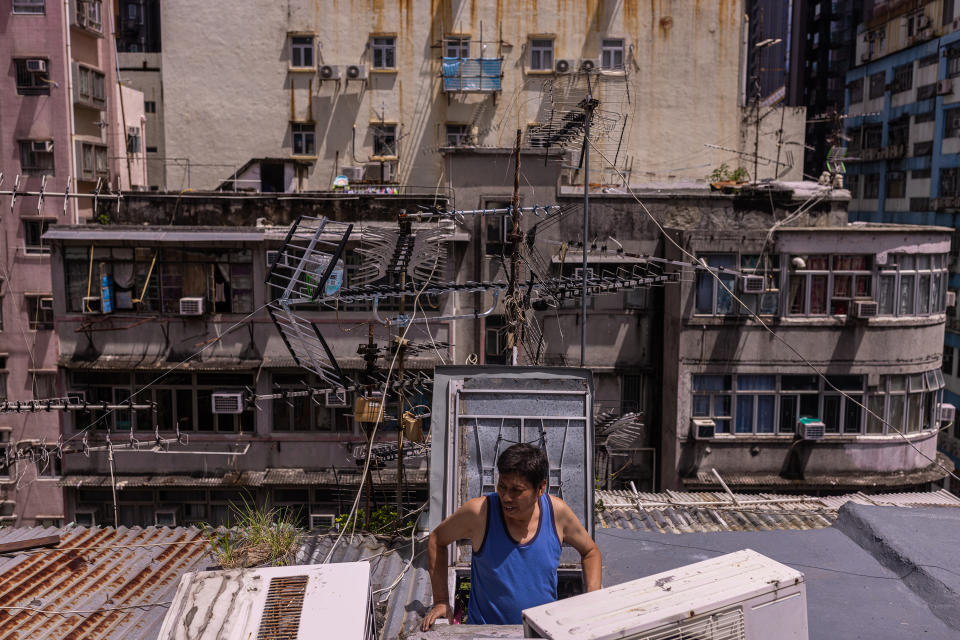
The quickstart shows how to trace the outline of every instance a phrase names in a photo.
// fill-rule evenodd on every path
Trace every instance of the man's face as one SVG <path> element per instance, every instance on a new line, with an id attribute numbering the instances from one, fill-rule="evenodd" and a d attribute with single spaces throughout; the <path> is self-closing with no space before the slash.
<path id="1" fill-rule="evenodd" d="M 519 474 L 509 473 L 500 475 L 497 484 L 497 492 L 503 508 L 504 516 L 512 520 L 528 521 L 532 516 L 537 501 L 544 491 L 545 483 L 536 489 L 525 477 Z"/>

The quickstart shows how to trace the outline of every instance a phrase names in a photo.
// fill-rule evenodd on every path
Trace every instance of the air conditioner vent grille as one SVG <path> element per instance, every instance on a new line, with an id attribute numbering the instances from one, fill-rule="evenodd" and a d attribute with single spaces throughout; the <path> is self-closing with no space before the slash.
<path id="1" fill-rule="evenodd" d="M 275 577 L 271 579 L 257 636 L 257 640 L 297 640 L 301 614 L 309 576 L 304 575 L 292 576 Z"/>
<path id="2" fill-rule="evenodd" d="M 746 640 L 743 612 L 741 608 L 728 611 L 684 620 L 635 636 L 629 636 L 629 640 L 671 640 L 708 638 L 712 640 Z"/>

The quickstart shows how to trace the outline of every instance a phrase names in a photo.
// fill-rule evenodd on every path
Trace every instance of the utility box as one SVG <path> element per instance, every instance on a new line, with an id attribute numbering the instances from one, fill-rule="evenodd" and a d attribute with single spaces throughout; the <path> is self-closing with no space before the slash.
<path id="1" fill-rule="evenodd" d="M 431 428 L 430 525 L 432 529 L 467 501 L 495 491 L 497 480 L 496 461 L 499 454 L 513 443 L 522 442 L 545 448 L 549 464 L 547 492 L 564 499 L 593 537 L 593 393 L 591 372 L 585 369 L 487 366 L 442 366 L 435 369 Z M 459 578 L 469 573 L 472 546 L 466 541 L 455 544 L 449 555 L 451 572 Z M 561 558 L 561 579 L 565 573 L 579 577 L 580 558 L 575 549 L 565 546 Z"/>

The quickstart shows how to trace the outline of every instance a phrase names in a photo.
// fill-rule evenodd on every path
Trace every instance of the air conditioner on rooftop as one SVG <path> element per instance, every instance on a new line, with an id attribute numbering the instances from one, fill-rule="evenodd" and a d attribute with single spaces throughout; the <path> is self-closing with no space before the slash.
<path id="1" fill-rule="evenodd" d="M 709 418 L 691 418 L 690 431 L 694 439 L 699 440 L 710 440 L 715 437 L 716 425 L 714 420 Z"/>
<path id="2" fill-rule="evenodd" d="M 823 439 L 825 435 L 825 424 L 818 418 L 801 417 L 797 423 L 797 432 L 800 438 L 804 440 L 818 441 Z"/>
<path id="3" fill-rule="evenodd" d="M 179 315 L 184 316 L 199 316 L 204 314 L 204 297 L 185 297 L 179 299 Z"/>
<path id="4" fill-rule="evenodd" d="M 808 640 L 807 609 L 804 574 L 749 549 L 745 549 L 662 573 L 524 610 L 523 623 L 524 637 L 537 637 L 552 640 L 610 640 L 627 638 L 638 640 Z"/>
<path id="5" fill-rule="evenodd" d="M 237 392 L 219 392 L 211 394 L 211 409 L 213 414 L 239 414 L 243 412 L 244 408 L 244 397 L 243 393 Z"/>

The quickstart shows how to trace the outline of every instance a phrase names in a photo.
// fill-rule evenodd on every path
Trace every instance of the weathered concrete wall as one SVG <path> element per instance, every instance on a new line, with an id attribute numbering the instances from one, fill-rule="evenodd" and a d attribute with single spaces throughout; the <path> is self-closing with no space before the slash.
<path id="1" fill-rule="evenodd" d="M 167 159 L 164 146 L 164 107 L 162 77 L 160 70 L 161 54 L 144 52 L 134 53 L 120 52 L 118 55 L 121 79 L 124 85 L 142 92 L 144 101 L 151 102 L 155 105 L 155 113 L 145 113 L 146 123 L 146 134 L 143 139 L 143 150 L 146 154 L 147 172 L 146 186 L 159 188 L 165 184 L 164 175 L 167 163 L 177 163 L 172 159 Z M 177 190 L 186 186 L 178 184 L 165 185 L 168 189 Z M 146 152 L 147 147 L 157 149 L 152 152 Z"/>

